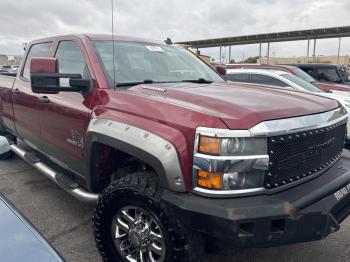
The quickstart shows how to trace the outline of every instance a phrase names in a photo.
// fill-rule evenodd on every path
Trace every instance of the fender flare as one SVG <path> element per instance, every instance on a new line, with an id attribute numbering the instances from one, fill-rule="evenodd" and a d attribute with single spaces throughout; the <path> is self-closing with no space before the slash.
<path id="1" fill-rule="evenodd" d="M 158 175 L 162 186 L 167 189 L 177 192 L 186 192 L 184 179 L 176 148 L 172 143 L 157 135 L 137 127 L 123 123 L 106 119 L 95 119 L 91 121 L 88 129 L 86 139 L 86 148 L 88 163 L 88 170 L 91 171 L 92 157 L 92 150 L 94 143 L 98 143 L 107 145 L 137 158 L 143 161 L 152 167 Z M 87 182 L 90 183 L 94 180 L 92 172 L 88 172 Z M 87 185 L 91 188 L 93 185 Z"/>

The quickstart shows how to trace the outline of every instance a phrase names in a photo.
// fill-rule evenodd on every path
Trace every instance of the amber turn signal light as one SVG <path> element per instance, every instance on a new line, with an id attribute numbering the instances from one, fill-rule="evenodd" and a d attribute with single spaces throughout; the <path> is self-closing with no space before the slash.
<path id="1" fill-rule="evenodd" d="M 203 171 L 198 171 L 197 176 L 197 186 L 210 189 L 222 189 L 222 174 L 220 173 L 211 172 Z"/>
<path id="2" fill-rule="evenodd" d="M 214 137 L 200 136 L 199 141 L 199 152 L 202 153 L 206 153 L 214 155 L 220 155 L 221 149 L 221 139 L 219 138 Z"/>

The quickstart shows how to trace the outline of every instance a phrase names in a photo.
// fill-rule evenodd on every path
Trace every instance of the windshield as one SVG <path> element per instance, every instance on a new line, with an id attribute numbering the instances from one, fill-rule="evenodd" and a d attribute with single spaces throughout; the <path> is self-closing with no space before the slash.
<path id="1" fill-rule="evenodd" d="M 323 91 L 312 84 L 308 82 L 307 82 L 300 78 L 294 75 L 290 74 L 282 74 L 281 76 L 291 81 L 301 87 L 307 91 L 312 92 L 322 93 L 325 91 Z"/>
<path id="2" fill-rule="evenodd" d="M 296 69 L 293 69 L 293 73 L 300 78 L 309 83 L 317 82 L 316 81 L 316 80 L 308 74 L 302 70 L 298 68 L 294 68 Z"/>
<path id="3" fill-rule="evenodd" d="M 136 83 L 172 82 L 195 81 L 201 80 L 200 83 L 217 82 L 225 82 L 213 69 L 196 57 L 196 55 L 186 49 L 176 46 L 159 45 L 142 43 L 121 42 L 101 41 L 96 41 L 95 46 L 99 57 L 111 86 L 115 83 L 119 85 L 130 83 Z M 113 63 L 113 48 L 112 44 L 114 44 L 114 64 Z M 113 80 L 115 75 L 115 82 Z"/>

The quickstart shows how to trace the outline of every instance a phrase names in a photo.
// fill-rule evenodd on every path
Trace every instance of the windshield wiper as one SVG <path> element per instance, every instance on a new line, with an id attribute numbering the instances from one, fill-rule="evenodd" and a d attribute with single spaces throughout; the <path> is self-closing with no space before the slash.
<path id="1" fill-rule="evenodd" d="M 187 80 L 182 80 L 182 82 L 189 82 L 194 83 L 205 84 L 209 84 L 213 83 L 213 81 L 207 80 L 203 78 L 197 78 L 199 79 Z"/>
<path id="2" fill-rule="evenodd" d="M 114 87 L 119 87 L 132 86 L 142 84 L 150 84 L 155 83 L 154 81 L 150 79 L 146 79 L 146 80 L 134 82 L 126 82 L 116 83 L 116 86 Z"/>

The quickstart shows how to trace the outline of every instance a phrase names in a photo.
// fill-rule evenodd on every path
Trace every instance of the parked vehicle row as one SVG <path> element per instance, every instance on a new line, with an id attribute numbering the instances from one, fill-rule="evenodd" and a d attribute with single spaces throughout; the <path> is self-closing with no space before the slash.
<path id="1" fill-rule="evenodd" d="M 18 71 L 19 67 L 18 65 L 17 65 L 4 65 L 0 66 L 0 74 L 5 75 L 17 76 L 16 75 Z"/>
<path id="2" fill-rule="evenodd" d="M 227 69 L 240 68 L 246 68 L 269 69 L 279 69 L 290 73 L 297 76 L 305 81 L 310 83 L 316 86 L 325 91 L 341 91 L 350 92 L 350 86 L 331 82 L 321 82 L 317 80 L 310 75 L 306 72 L 296 66 L 288 65 L 274 64 L 276 65 L 270 64 L 227 64 L 226 67 Z"/>
<path id="3" fill-rule="evenodd" d="M 339 92 L 335 93 L 331 92 L 326 92 L 322 90 L 308 82 L 305 81 L 299 77 L 285 71 L 280 70 L 277 68 L 273 69 L 271 68 L 269 69 L 229 69 L 227 72 L 226 78 L 231 81 L 236 82 L 255 83 L 253 84 L 265 85 L 261 88 L 267 88 L 276 87 L 280 88 L 296 90 L 307 92 L 316 93 L 320 95 L 338 100 L 350 113 L 350 92 Z M 350 121 L 348 121 L 347 128 L 347 143 L 350 143 Z"/>
<path id="4" fill-rule="evenodd" d="M 202 255 L 204 247 L 218 241 L 230 242 L 235 247 L 272 246 L 319 240 L 338 230 L 341 223 L 350 214 L 350 160 L 342 156 L 348 117 L 346 109 L 338 101 L 312 93 L 279 88 L 262 88 L 254 84 L 228 82 L 213 69 L 181 46 L 137 38 L 100 35 L 72 35 L 42 39 L 32 42 L 27 49 L 24 62 L 16 77 L 0 76 L 0 129 L 7 139 L 10 150 L 55 182 L 65 191 L 81 200 L 97 203 L 93 219 L 96 244 L 105 261 L 194 261 Z M 42 160 L 42 155 L 54 162 L 57 170 Z M 30 151 L 15 142 L 21 140 L 30 147 Z"/>
<path id="5" fill-rule="evenodd" d="M 349 79 L 349 75 L 347 74 L 346 69 L 342 66 L 335 65 L 329 64 L 297 64 L 293 65 L 301 69 L 316 79 L 321 82 L 326 82 L 337 83 L 341 84 L 350 85 Z"/>

